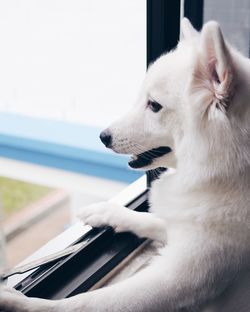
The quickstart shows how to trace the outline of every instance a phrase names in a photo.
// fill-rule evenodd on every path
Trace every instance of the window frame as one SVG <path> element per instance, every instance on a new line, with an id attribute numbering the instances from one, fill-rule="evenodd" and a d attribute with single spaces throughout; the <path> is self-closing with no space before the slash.
<path id="1" fill-rule="evenodd" d="M 56 299 L 68 297 L 90 289 L 92 287 L 119 265 L 126 258 L 137 250 L 143 247 L 147 240 L 139 238 L 130 233 L 125 233 L 115 234 L 111 228 L 107 227 L 103 229 L 93 229 L 78 239 L 75 243 L 88 239 L 88 244 L 83 247 L 78 251 L 62 260 L 46 267 L 37 270 L 14 287 L 20 290 L 26 295 L 52 299 Z M 161 54 L 174 48 L 179 40 L 180 10 L 181 1 L 161 0 L 147 0 L 147 65 L 154 61 Z M 150 170 L 147 174 L 147 188 L 135 198 L 127 197 L 128 208 L 146 212 L 148 208 L 148 190 L 155 174 Z M 194 3 L 198 1 L 187 0 L 185 3 L 185 11 L 189 13 L 184 15 L 193 21 L 197 19 L 195 23 L 202 21 L 202 8 L 196 11 Z M 203 1 L 199 1 L 200 7 Z"/>

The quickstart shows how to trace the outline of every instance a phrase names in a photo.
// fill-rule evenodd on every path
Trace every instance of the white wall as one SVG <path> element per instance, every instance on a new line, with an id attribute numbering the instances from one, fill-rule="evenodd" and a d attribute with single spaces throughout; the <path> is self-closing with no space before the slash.
<path id="1" fill-rule="evenodd" d="M 106 126 L 115 118 L 124 112 L 135 100 L 146 69 L 146 0 L 16 0 L 2 1 L 0 3 L 0 111 L 14 112 L 29 115 L 83 123 L 98 126 Z"/>

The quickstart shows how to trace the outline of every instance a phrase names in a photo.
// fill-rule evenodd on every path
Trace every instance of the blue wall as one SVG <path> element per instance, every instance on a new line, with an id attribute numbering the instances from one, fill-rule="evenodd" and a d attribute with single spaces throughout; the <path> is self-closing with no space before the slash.
<path id="1" fill-rule="evenodd" d="M 0 156 L 13 159 L 20 160 L 41 165 L 58 168 L 65 170 L 116 180 L 131 183 L 144 173 L 129 169 L 127 163 L 129 157 L 116 154 L 106 149 L 99 140 L 100 129 L 92 127 L 58 121 L 23 116 L 14 114 L 4 113 L 0 113 Z"/>

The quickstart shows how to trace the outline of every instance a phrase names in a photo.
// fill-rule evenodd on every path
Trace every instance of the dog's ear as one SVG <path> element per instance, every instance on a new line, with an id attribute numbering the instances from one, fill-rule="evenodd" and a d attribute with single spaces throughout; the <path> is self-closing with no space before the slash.
<path id="1" fill-rule="evenodd" d="M 198 35 L 198 31 L 193 27 L 189 20 L 185 17 L 181 20 L 181 29 L 180 34 L 181 39 L 186 39 L 191 38 Z"/>
<path id="2" fill-rule="evenodd" d="M 233 69 L 231 57 L 229 50 L 225 42 L 220 28 L 218 23 L 212 21 L 204 25 L 201 33 L 199 50 L 197 59 L 195 61 L 194 72 L 193 76 L 192 87 L 196 89 L 207 91 L 206 98 L 207 105 L 215 109 L 219 109 L 225 114 L 228 105 L 228 101 L 231 95 L 233 87 Z"/>

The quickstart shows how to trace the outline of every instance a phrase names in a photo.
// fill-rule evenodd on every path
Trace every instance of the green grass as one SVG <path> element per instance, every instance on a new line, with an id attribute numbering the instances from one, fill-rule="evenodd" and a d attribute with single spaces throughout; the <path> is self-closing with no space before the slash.
<path id="1" fill-rule="evenodd" d="M 14 213 L 20 210 L 35 201 L 41 198 L 45 195 L 49 193 L 52 189 L 38 185 L 28 183 L 7 178 L 3 177 L 0 177 L 0 202 L 2 207 L 3 217 L 5 218 Z"/>

